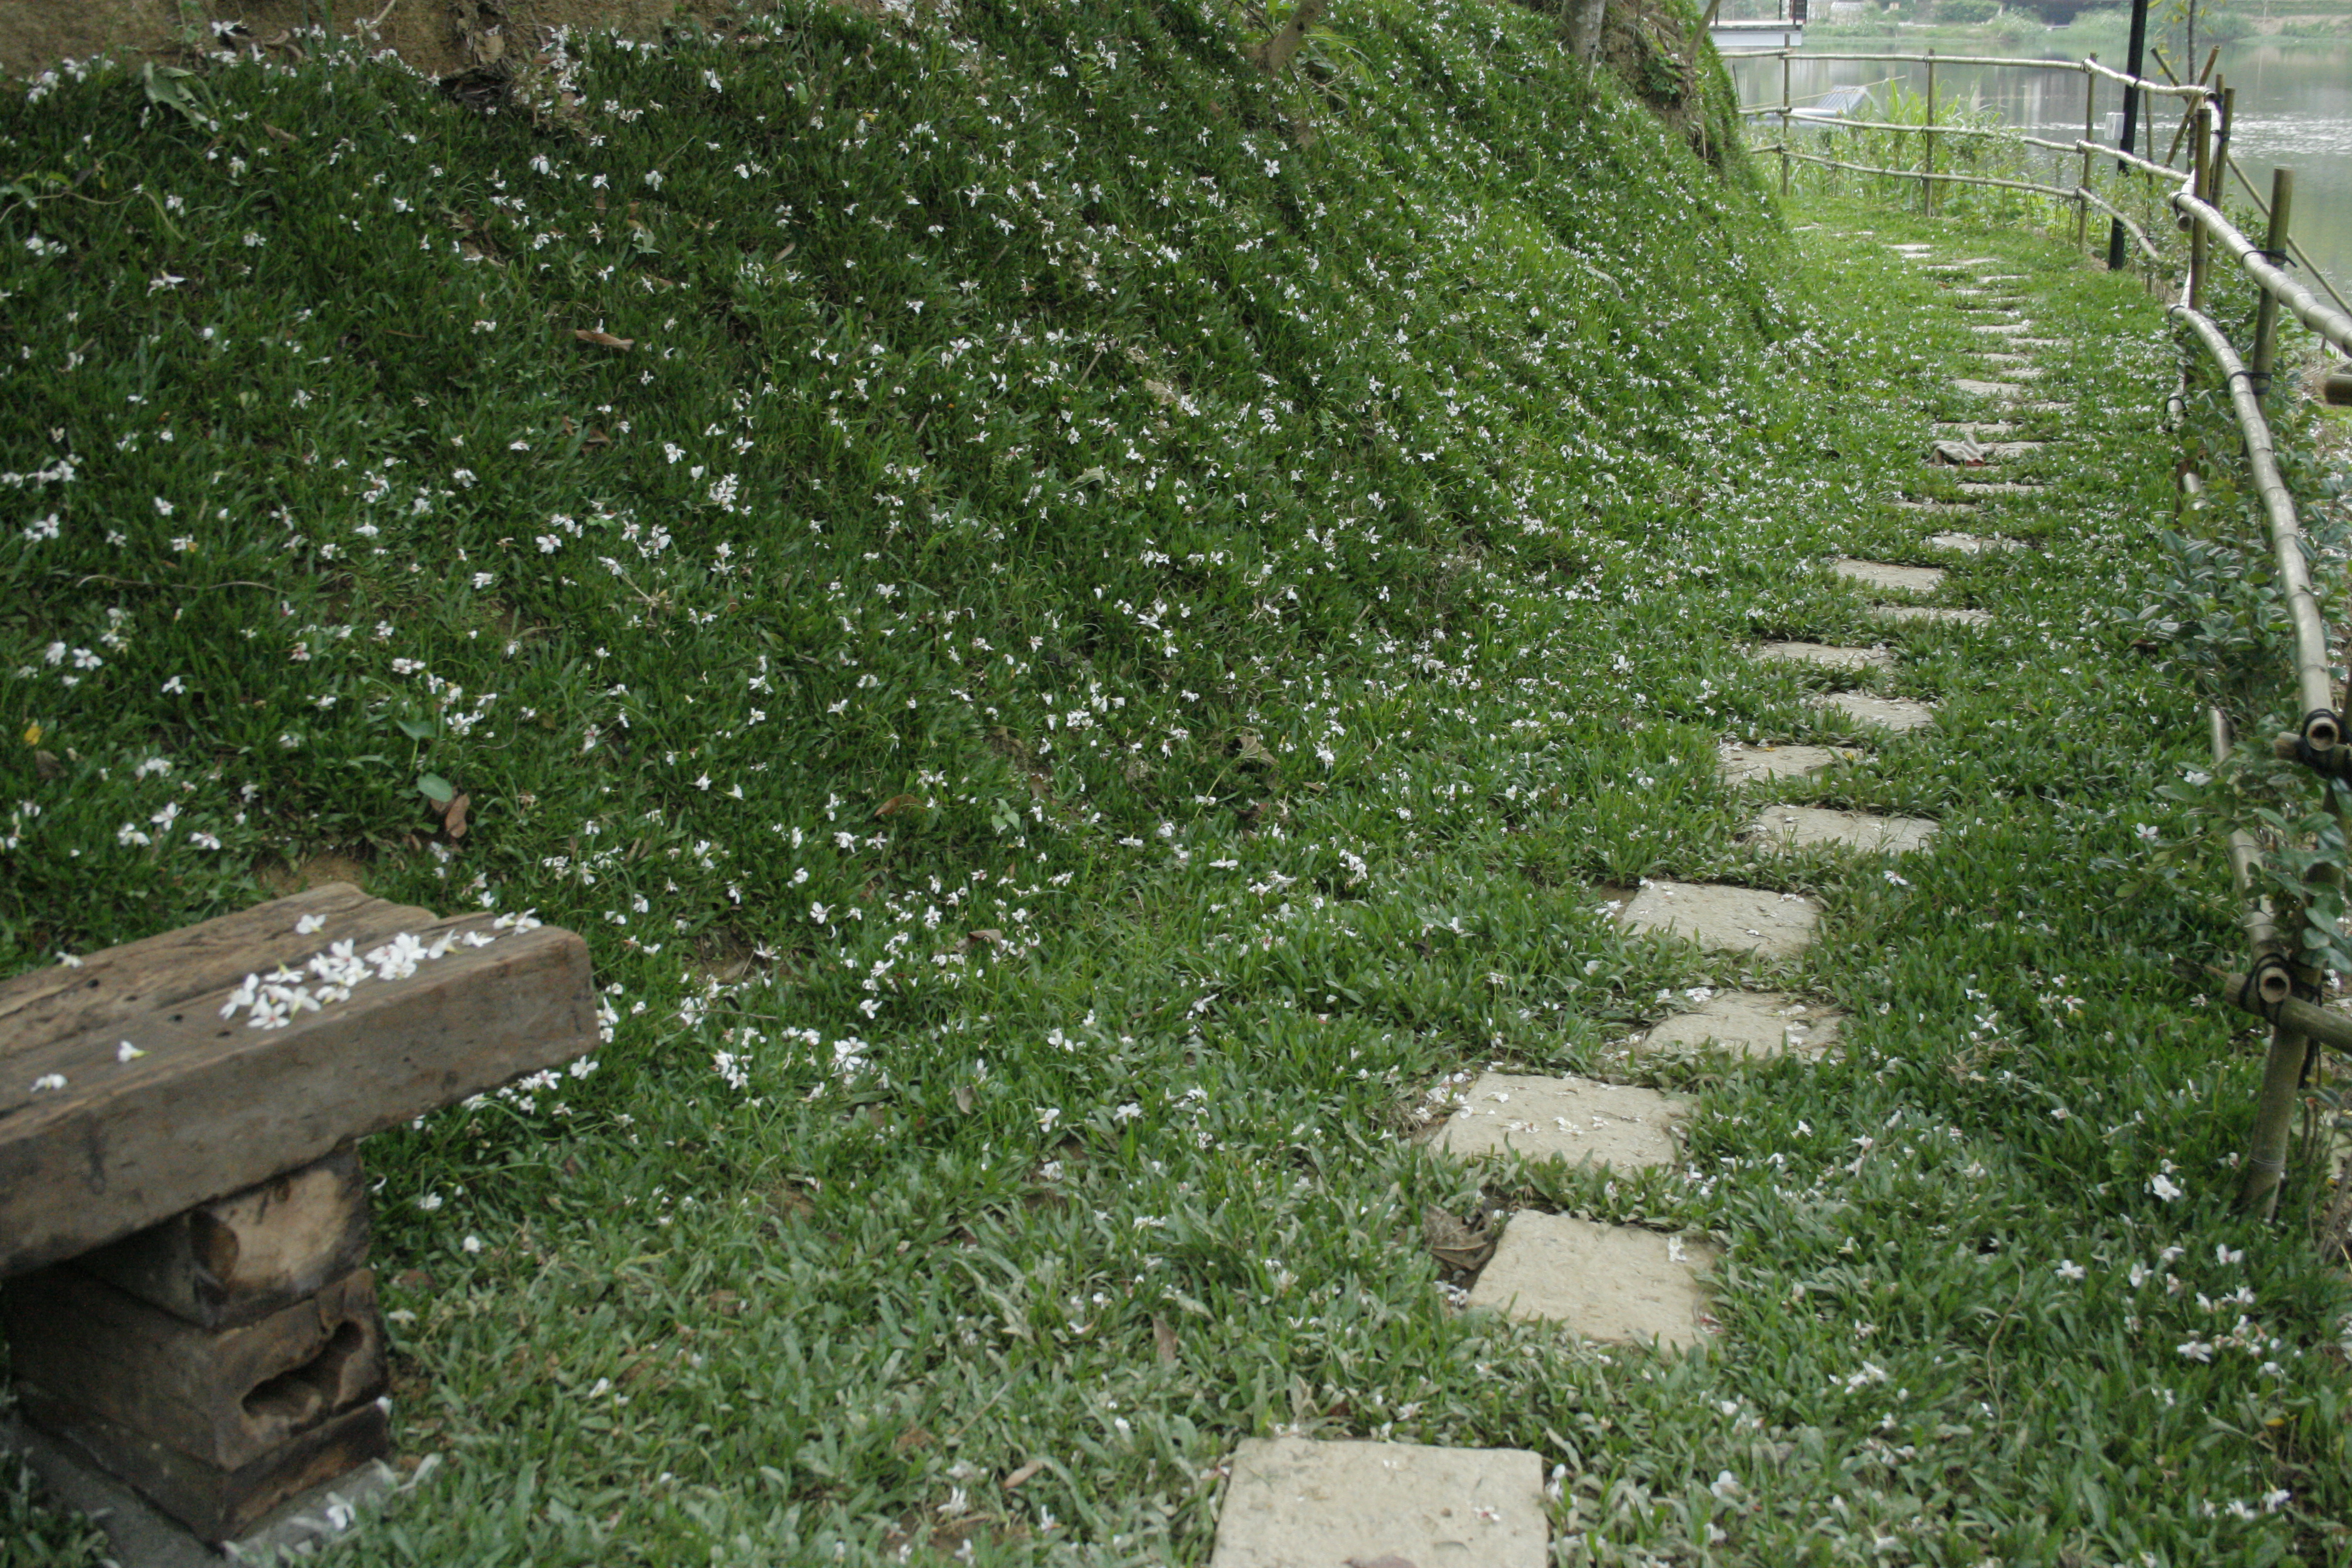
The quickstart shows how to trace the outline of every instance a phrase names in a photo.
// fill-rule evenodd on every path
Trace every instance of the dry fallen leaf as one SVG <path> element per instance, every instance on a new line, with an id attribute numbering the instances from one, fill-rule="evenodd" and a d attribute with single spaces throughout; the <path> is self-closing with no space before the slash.
<path id="1" fill-rule="evenodd" d="M 883 803 L 875 813 L 876 817 L 886 817 L 920 807 L 923 803 L 921 797 L 912 795 L 901 794 L 894 795 Z"/>
<path id="2" fill-rule="evenodd" d="M 958 1085 L 953 1093 L 954 1100 L 960 1112 L 969 1114 L 973 1110 L 974 1095 L 971 1088 L 969 1084 Z"/>
<path id="3" fill-rule="evenodd" d="M 1158 1359 L 1164 1363 L 1171 1363 L 1179 1360 L 1180 1343 L 1177 1333 L 1162 1315 L 1155 1314 L 1150 1318 Z"/>
<path id="4" fill-rule="evenodd" d="M 1044 1469 L 1045 1461 L 1040 1459 L 1033 1459 L 1010 1473 L 1002 1484 L 1006 1490 L 1018 1488 Z"/>
<path id="5" fill-rule="evenodd" d="M 633 347 L 635 340 L 617 337 L 600 329 L 574 329 L 574 337 L 580 341 L 597 345 L 625 351 Z"/>
<path id="6" fill-rule="evenodd" d="M 469 807 L 469 795 L 459 793 L 454 796 L 444 811 L 444 826 L 450 838 L 454 841 L 464 837 L 467 830 L 467 815 Z"/>

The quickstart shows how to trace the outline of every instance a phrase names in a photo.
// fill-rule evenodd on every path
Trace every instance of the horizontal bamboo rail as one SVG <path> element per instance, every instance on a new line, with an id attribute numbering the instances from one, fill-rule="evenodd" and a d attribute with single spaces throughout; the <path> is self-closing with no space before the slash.
<path id="1" fill-rule="evenodd" d="M 2174 304 L 2168 313 L 2188 326 L 2224 374 L 2268 525 L 2277 578 L 2294 632 L 2296 680 L 2303 714 L 2302 736 L 2314 752 L 2326 752 L 2344 739 L 2327 660 L 2327 636 L 2310 580 L 2307 546 L 2290 496 L 2278 469 L 2270 430 L 2251 384 L 2252 375 L 2223 333 L 2209 318 L 2183 304 Z"/>
<path id="2" fill-rule="evenodd" d="M 1916 169 L 1896 169 L 1849 162 L 1798 150 L 1784 144 L 1775 144 L 1755 149 L 1762 154 L 1781 155 L 1797 162 L 1852 172 L 1912 181 L 1923 180 L 2021 190 L 2066 201 L 2086 200 L 2091 205 L 2118 221 L 2151 261 L 2161 261 L 2162 253 L 2141 226 L 2099 195 L 2080 186 L 2062 187 L 1989 176 L 1962 174 L 1948 172 L 1924 173 Z"/>
<path id="3" fill-rule="evenodd" d="M 2352 354 L 2352 315 L 2332 308 L 2268 259 L 2262 251 L 2216 208 L 2184 190 L 2170 197 L 2172 206 L 2199 225 L 2210 237 L 2231 254 L 2258 286 L 2276 298 L 2305 325 L 2346 354 Z"/>
<path id="4" fill-rule="evenodd" d="M 2352 1051 L 2352 1016 L 2283 994 L 2273 1000 L 2263 994 L 2263 982 L 2272 981 L 2284 992 L 2284 977 L 2274 969 L 2241 975 L 2210 966 L 2206 970 L 2213 994 L 2231 1005 L 2265 1019 L 2298 1036 L 2321 1042 L 2341 1051 Z"/>

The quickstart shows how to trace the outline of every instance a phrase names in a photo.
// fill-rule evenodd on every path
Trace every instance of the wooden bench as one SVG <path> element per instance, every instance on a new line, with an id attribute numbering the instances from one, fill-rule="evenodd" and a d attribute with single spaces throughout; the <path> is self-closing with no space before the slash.
<path id="1" fill-rule="evenodd" d="M 597 1008 L 585 943 L 572 932 L 489 912 L 445 920 L 335 884 L 0 983 L 0 1300 L 16 1392 L 27 1420 L 124 1481 L 207 1542 L 230 1541 L 289 1497 L 389 1450 L 384 1338 L 366 1257 L 370 1229 L 357 1139 L 594 1048 Z"/>

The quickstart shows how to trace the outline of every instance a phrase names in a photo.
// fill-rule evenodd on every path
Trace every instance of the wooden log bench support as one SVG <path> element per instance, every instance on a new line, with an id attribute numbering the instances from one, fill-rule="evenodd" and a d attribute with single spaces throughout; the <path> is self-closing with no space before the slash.
<path id="1" fill-rule="evenodd" d="M 23 1415 L 210 1542 L 231 1541 L 289 1499 L 390 1450 L 384 1332 L 368 1267 L 368 1209 L 358 1139 L 593 1049 L 599 1035 L 586 944 L 574 933 L 488 912 L 445 920 L 335 884 L 0 983 L 0 1312 Z"/>

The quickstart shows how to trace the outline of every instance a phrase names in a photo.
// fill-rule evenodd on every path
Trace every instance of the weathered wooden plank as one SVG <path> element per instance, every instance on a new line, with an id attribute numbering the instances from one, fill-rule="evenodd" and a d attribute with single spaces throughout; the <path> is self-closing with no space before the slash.
<path id="1" fill-rule="evenodd" d="M 226 981 L 148 1013 L 106 1012 L 103 1025 L 31 1044 L 14 1039 L 1 1058 L 0 1161 L 0 1278 L 94 1248 L 220 1194 L 233 1193 L 319 1159 L 340 1144 L 586 1052 L 596 1045 L 595 1000 L 585 943 L 556 927 L 497 931 L 487 914 L 407 927 L 426 943 L 449 933 L 453 945 L 401 979 L 369 978 L 313 1011 L 295 1011 L 281 1028 L 256 1028 L 220 1013 L 237 987 Z M 332 926 L 297 942 L 312 952 Z M 493 940 L 478 948 L 457 941 L 467 932 Z"/>
<path id="2" fill-rule="evenodd" d="M 213 1329 L 252 1322 L 314 1294 L 326 1283 L 362 1265 L 371 1237 L 369 1205 L 356 1145 L 347 1145 L 312 1163 L 222 1198 L 208 1201 L 125 1238 L 73 1258 L 71 1265 L 189 1322 Z"/>
<path id="3" fill-rule="evenodd" d="M 331 1282 L 316 1295 L 249 1325 L 220 1330 L 202 1330 L 67 1265 L 25 1276 L 8 1284 L 4 1300 L 12 1370 L 19 1395 L 33 1390 L 221 1471 L 232 1471 L 261 1459 L 311 1428 L 381 1395 L 387 1386 L 384 1341 L 372 1276 L 365 1268 Z M 44 1420 L 44 1428 L 70 1436 Z"/>
<path id="4" fill-rule="evenodd" d="M 417 931 L 436 921 L 431 911 L 372 898 L 349 884 L 331 883 L 209 921 L 87 955 L 76 965 L 56 964 L 0 983 L 0 1112 L 26 1090 L 12 1058 L 43 1044 L 116 1026 L 234 985 L 247 973 L 300 963 L 340 940 L 371 947 L 402 931 Z M 310 933 L 296 929 L 308 919 L 324 922 Z"/>
<path id="5" fill-rule="evenodd" d="M 216 1544 L 243 1535 L 278 1506 L 309 1489 L 392 1452 L 388 1410 L 373 1401 L 300 1435 L 280 1449 L 236 1470 L 222 1470 L 37 1390 L 26 1390 L 22 1406 L 26 1418 L 140 1492 L 160 1510 L 183 1522 L 198 1539 Z"/>

